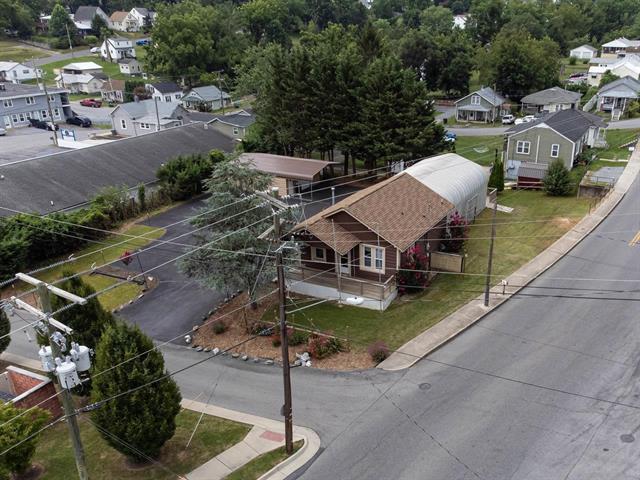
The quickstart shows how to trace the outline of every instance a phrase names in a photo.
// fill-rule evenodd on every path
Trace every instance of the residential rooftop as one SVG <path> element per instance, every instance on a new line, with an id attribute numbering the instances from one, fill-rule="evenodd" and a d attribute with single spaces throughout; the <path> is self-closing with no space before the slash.
<path id="1" fill-rule="evenodd" d="M 8 98 L 38 95 L 44 95 L 44 91 L 37 85 L 21 84 L 16 84 L 9 82 L 0 82 L 0 98 Z M 48 87 L 48 94 L 61 93 L 68 93 L 68 90 L 58 88 Z"/>
<path id="2" fill-rule="evenodd" d="M 603 128 L 607 126 L 602 118 L 596 115 L 576 109 L 567 109 L 547 114 L 532 122 L 515 125 L 506 131 L 507 135 L 516 133 L 541 125 L 546 125 L 575 143 L 590 127 L 594 126 Z"/>
<path id="3" fill-rule="evenodd" d="M 582 96 L 579 92 L 568 91 L 560 87 L 553 87 L 530 94 L 522 98 L 521 101 L 523 104 L 542 105 L 550 104 L 554 103 L 559 104 L 571 103 L 572 104 L 579 101 Z"/>

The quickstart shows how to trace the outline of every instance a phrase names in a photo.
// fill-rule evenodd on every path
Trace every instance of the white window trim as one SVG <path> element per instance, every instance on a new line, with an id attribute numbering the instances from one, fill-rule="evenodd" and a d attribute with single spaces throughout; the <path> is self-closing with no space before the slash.
<path id="1" fill-rule="evenodd" d="M 471 100 L 471 104 L 474 105 L 479 105 L 481 104 L 481 100 L 480 96 L 476 94 L 477 95 L 472 95 Z"/>
<path id="2" fill-rule="evenodd" d="M 551 150 L 550 155 L 552 158 L 559 158 L 560 144 L 552 144 L 551 146 Z M 554 146 L 556 150 L 554 156 Z"/>
<path id="3" fill-rule="evenodd" d="M 121 128 L 125 130 L 127 129 L 126 119 L 125 121 L 125 119 L 121 119 Z"/>
<path id="4" fill-rule="evenodd" d="M 237 127 L 233 127 L 233 135 L 239 135 L 239 128 Z"/>
<path id="5" fill-rule="evenodd" d="M 518 140 L 516 146 L 516 153 L 519 154 L 524 155 L 528 155 L 530 154 L 530 150 L 531 142 L 529 141 Z"/>
<path id="6" fill-rule="evenodd" d="M 385 247 L 375 245 L 367 244 L 360 244 L 360 262 L 360 270 L 365 271 L 376 273 L 384 274 L 386 266 L 386 256 Z M 376 265 L 376 254 L 375 256 L 376 249 L 380 249 L 382 252 L 382 268 L 377 270 Z M 371 266 L 365 266 L 365 248 L 371 248 Z"/>
<path id="7" fill-rule="evenodd" d="M 5 99 L 3 102 L 4 107 L 13 107 L 13 104 L 12 99 Z"/>
<path id="8" fill-rule="evenodd" d="M 35 102 L 35 98 L 32 96 L 28 97 L 27 96 L 25 100 L 27 105 L 33 105 L 37 102 Z"/>
<path id="9" fill-rule="evenodd" d="M 327 257 L 326 253 L 327 253 L 325 248 L 311 246 L 311 259 L 317 261 L 325 262 Z M 322 257 L 317 256 L 316 254 L 316 250 L 320 250 L 324 253 L 322 253 Z"/>

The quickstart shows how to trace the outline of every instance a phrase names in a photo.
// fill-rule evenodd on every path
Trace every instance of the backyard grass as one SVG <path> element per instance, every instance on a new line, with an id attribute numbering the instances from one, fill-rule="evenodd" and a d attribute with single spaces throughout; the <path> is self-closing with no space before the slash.
<path id="1" fill-rule="evenodd" d="M 496 148 L 500 154 L 502 149 L 504 140 L 502 135 L 490 136 L 458 136 L 455 143 L 456 152 L 468 159 L 485 166 L 493 164 Z"/>
<path id="2" fill-rule="evenodd" d="M 176 418 L 177 427 L 175 435 L 166 443 L 158 460 L 166 469 L 154 464 L 142 467 L 130 467 L 125 461 L 125 457 L 107 444 L 95 427 L 89 422 L 86 416 L 79 416 L 79 423 L 87 460 L 89 477 L 94 480 L 140 480 L 175 479 L 179 475 L 185 475 L 212 458 L 242 440 L 250 430 L 250 426 L 207 415 L 204 416 L 187 450 L 186 446 L 200 415 L 196 412 L 182 410 Z M 46 473 L 41 477 L 50 480 L 66 480 L 75 476 L 76 468 L 67 425 L 62 422 L 42 432 L 33 461 L 44 467 Z"/>
<path id="3" fill-rule="evenodd" d="M 469 228 L 469 237 L 465 247 L 467 256 L 464 275 L 440 273 L 429 287 L 422 292 L 400 297 L 383 313 L 361 308 L 324 303 L 290 315 L 289 321 L 323 331 L 332 331 L 337 336 L 351 339 L 351 349 L 363 350 L 377 340 L 382 340 L 392 349 L 398 347 L 436 323 L 468 301 L 482 293 L 484 285 L 491 228 L 490 224 L 492 212 L 486 209 Z M 503 278 L 516 270 L 550 245 L 575 224 L 590 210 L 590 200 L 567 197 L 549 197 L 539 191 L 511 191 L 502 193 L 499 199 L 500 204 L 514 207 L 512 214 L 498 212 L 493 268 L 493 284 L 497 284 Z M 273 312 L 268 311 L 266 315 L 273 316 Z"/>
<path id="4" fill-rule="evenodd" d="M 263 454 L 227 476 L 225 480 L 256 480 L 265 473 L 273 468 L 287 458 L 284 446 L 274 450 Z M 294 453 L 303 445 L 303 441 L 299 441 L 293 443 Z"/>
<path id="5" fill-rule="evenodd" d="M 120 73 L 118 64 L 102 60 L 98 55 L 90 55 L 88 56 L 82 56 L 64 60 L 57 61 L 46 64 L 41 67 L 47 84 L 53 84 L 56 74 L 54 74 L 54 69 L 59 69 L 70 63 L 87 62 L 93 62 L 103 67 L 103 72 L 113 79 L 123 79 L 127 78 L 124 74 Z"/>
<path id="6" fill-rule="evenodd" d="M 62 272 L 68 270 L 75 272 L 89 270 L 94 263 L 98 266 L 117 259 L 125 251 L 132 251 L 146 246 L 154 239 L 161 237 L 165 233 L 165 229 L 156 229 L 143 225 L 133 225 L 121 231 L 129 235 L 145 236 L 145 239 L 129 239 L 122 236 L 114 235 L 101 240 L 102 244 L 94 244 L 75 253 L 73 257 L 79 257 L 88 253 L 88 255 L 77 260 L 45 271 L 36 275 L 40 279 L 47 282 L 52 282 L 63 277 Z M 105 309 L 111 310 L 137 297 L 142 292 L 142 287 L 133 283 L 125 283 L 102 294 L 98 298 Z M 119 282 L 119 280 L 99 275 L 83 275 L 82 279 L 98 291 Z M 18 284 L 15 290 L 7 287 L 2 297 L 8 294 L 13 295 L 25 290 L 27 286 Z M 139 265 L 135 262 L 128 266 L 129 270 L 139 271 Z M 101 249 L 107 247 L 103 252 L 97 252 Z M 54 262 L 53 258 L 48 264 Z M 126 268 L 123 264 L 118 266 Z"/>
<path id="7" fill-rule="evenodd" d="M 577 59 L 575 64 L 571 66 L 569 58 L 564 58 L 561 63 L 561 73 L 560 78 L 568 78 L 572 74 L 577 73 L 584 72 L 588 71 L 589 67 L 589 63 L 584 64 L 582 59 Z"/>
<path id="8" fill-rule="evenodd" d="M 640 135 L 640 129 L 631 129 L 609 130 L 606 130 L 606 140 L 609 146 L 605 149 L 595 149 L 599 157 L 607 159 L 618 159 L 625 160 L 629 158 L 630 154 L 627 146 L 623 148 L 620 146 L 636 138 Z"/>
<path id="9" fill-rule="evenodd" d="M 13 61 L 22 63 L 26 62 L 28 63 L 31 59 L 47 57 L 56 52 L 49 52 L 45 50 L 14 41 L 8 40 L 0 40 L 0 60 L 5 61 Z"/>

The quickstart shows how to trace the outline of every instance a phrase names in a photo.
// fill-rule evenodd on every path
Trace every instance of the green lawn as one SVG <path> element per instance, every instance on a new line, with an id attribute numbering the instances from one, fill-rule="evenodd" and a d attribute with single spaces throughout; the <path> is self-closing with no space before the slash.
<path id="1" fill-rule="evenodd" d="M 187 474 L 205 462 L 242 440 L 250 430 L 250 426 L 206 415 L 204 416 L 188 449 L 186 445 L 199 418 L 200 413 L 184 410 L 177 415 L 177 428 L 174 437 L 165 444 L 159 460 L 167 469 L 180 475 Z M 154 464 L 140 468 L 130 468 L 125 462 L 125 457 L 107 444 L 97 430 L 84 416 L 80 416 L 79 421 L 82 439 L 85 448 L 89 477 L 93 480 L 140 480 L 175 479 L 176 475 Z M 43 478 L 50 480 L 66 480 L 77 476 L 73 453 L 69 438 L 67 425 L 62 422 L 42 432 L 33 461 L 43 465 L 45 472 Z"/>
<path id="2" fill-rule="evenodd" d="M 59 69 L 70 63 L 85 62 L 93 62 L 103 67 L 103 72 L 113 79 L 125 79 L 126 77 L 124 74 L 120 73 L 118 64 L 102 60 L 98 55 L 90 55 L 88 56 L 81 56 L 70 59 L 53 62 L 43 65 L 42 67 L 47 84 L 54 83 L 55 75 L 53 71 L 55 69 Z"/>
<path id="3" fill-rule="evenodd" d="M 131 251 L 148 245 L 152 239 L 157 239 L 165 233 L 164 228 L 154 232 L 154 228 L 142 225 L 133 225 L 122 232 L 131 235 L 143 235 L 150 240 L 140 239 L 129 239 L 125 237 L 114 235 L 100 241 L 114 246 L 101 252 L 97 252 L 106 246 L 102 244 L 94 244 L 73 254 L 77 257 L 84 254 L 93 253 L 74 262 L 67 263 L 63 266 L 52 268 L 36 275 L 40 279 L 48 282 L 52 282 L 62 277 L 63 270 L 70 270 L 74 272 L 89 270 L 93 263 L 101 265 L 116 259 L 127 250 Z M 111 310 L 135 298 L 141 293 L 142 289 L 139 285 L 131 283 L 125 283 L 120 286 L 102 294 L 98 297 L 101 303 L 106 309 Z M 84 275 L 83 279 L 97 290 L 101 290 L 118 282 L 119 280 L 99 275 Z M 139 267 L 137 263 L 132 263 L 128 269 L 139 273 Z M 26 286 L 19 285 L 17 291 L 25 290 Z M 118 262 L 116 266 L 127 268 Z M 121 245 L 114 245 L 124 241 L 127 241 Z M 51 259 L 48 263 L 52 263 L 56 259 Z"/>
<path id="4" fill-rule="evenodd" d="M 287 458 L 284 446 L 277 449 L 259 456 L 231 474 L 224 480 L 256 480 L 265 473 L 273 468 Z M 293 444 L 294 453 L 303 445 L 303 441 L 298 441 Z"/>
<path id="5" fill-rule="evenodd" d="M 392 348 L 398 347 L 436 323 L 468 301 L 482 293 L 485 279 L 482 275 L 457 275 L 441 273 L 425 291 L 398 298 L 385 312 L 377 312 L 357 307 L 339 306 L 334 303 L 324 303 L 290 315 L 290 321 L 324 331 L 333 331 L 336 335 L 351 339 L 353 349 L 362 350 L 377 340 L 383 340 Z M 501 195 L 500 204 L 515 207 L 511 214 L 498 212 L 497 221 L 506 223 L 497 226 L 493 270 L 494 274 L 493 283 L 498 284 L 501 278 L 511 273 L 545 249 L 589 211 L 589 200 L 571 197 L 548 197 L 541 192 L 531 191 L 509 191 Z M 486 271 L 490 231 L 491 211 L 485 210 L 470 228 L 470 237 L 466 244 L 467 256 L 465 274 L 482 274 Z M 264 319 L 271 320 L 275 312 L 268 311 Z M 535 223 L 513 223 L 537 219 L 542 221 Z"/>
<path id="6" fill-rule="evenodd" d="M 640 135 L 640 129 L 623 129 L 619 130 L 606 130 L 606 139 L 609 147 L 605 149 L 595 149 L 600 158 L 625 160 L 629 158 L 630 154 L 628 147 L 621 148 L 622 145 L 636 138 Z"/>
<path id="7" fill-rule="evenodd" d="M 468 159 L 485 166 L 493 163 L 495 156 L 495 150 L 498 149 L 499 155 L 502 149 L 504 140 L 502 135 L 490 136 L 458 136 L 455 143 L 456 152 Z"/>
<path id="8" fill-rule="evenodd" d="M 571 65 L 569 58 L 564 58 L 561 63 L 561 73 L 560 78 L 568 78 L 572 74 L 577 73 L 584 72 L 588 71 L 589 67 L 589 63 L 584 64 L 582 59 L 577 59 L 575 65 Z"/>
<path id="9" fill-rule="evenodd" d="M 51 55 L 56 52 L 49 52 L 43 49 L 29 46 L 29 45 L 10 40 L 0 40 L 0 60 L 2 61 L 28 62 L 32 59 L 46 57 Z"/>

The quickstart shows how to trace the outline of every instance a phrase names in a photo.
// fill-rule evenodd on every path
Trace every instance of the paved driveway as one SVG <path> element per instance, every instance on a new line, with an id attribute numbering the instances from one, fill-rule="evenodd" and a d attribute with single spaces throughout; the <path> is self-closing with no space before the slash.
<path id="1" fill-rule="evenodd" d="M 156 340 L 169 340 L 183 332 L 190 330 L 194 325 L 201 323 L 203 317 L 226 296 L 224 292 L 218 292 L 201 287 L 194 281 L 180 273 L 175 261 L 150 273 L 159 280 L 159 285 L 144 297 L 122 310 L 121 315 L 128 320 L 139 325 L 142 330 Z M 183 204 L 154 217 L 149 221 L 142 223 L 155 227 L 161 227 L 194 215 L 201 202 Z M 176 257 L 185 251 L 181 246 L 163 245 L 141 254 L 142 268 L 149 269 Z M 168 239 L 186 233 L 194 228 L 188 221 L 168 229 L 162 239 Z M 181 237 L 177 242 L 189 244 L 195 242 L 191 236 Z"/>
<path id="2" fill-rule="evenodd" d="M 98 108 L 91 107 L 87 107 L 80 105 L 79 101 L 72 101 L 71 104 L 72 109 L 77 115 L 82 116 L 88 117 L 95 124 L 111 125 L 111 119 L 109 113 L 114 109 L 111 107 L 105 106 Z M 98 93 L 95 97 L 97 99 L 101 98 Z"/>

